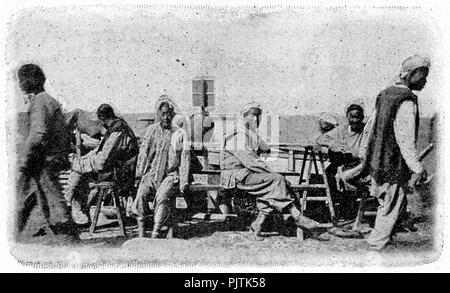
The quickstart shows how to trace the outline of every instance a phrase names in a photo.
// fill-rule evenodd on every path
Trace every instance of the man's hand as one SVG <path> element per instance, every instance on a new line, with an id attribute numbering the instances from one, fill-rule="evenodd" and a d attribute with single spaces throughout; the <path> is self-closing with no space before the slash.
<path id="1" fill-rule="evenodd" d="M 415 186 L 420 185 L 427 181 L 428 175 L 425 169 L 423 169 L 423 171 L 417 174 L 413 174 L 413 185 Z"/>
<path id="2" fill-rule="evenodd" d="M 188 185 L 183 185 L 185 186 L 180 186 L 180 195 L 183 196 L 184 196 L 184 195 L 188 190 Z"/>
<path id="3" fill-rule="evenodd" d="M 353 153 L 353 150 L 346 145 L 344 144 L 342 144 L 339 149 L 340 152 L 345 153 Z"/>
<path id="4" fill-rule="evenodd" d="M 70 153 L 68 158 L 71 165 L 73 165 L 74 161 L 75 154 L 74 153 Z"/>

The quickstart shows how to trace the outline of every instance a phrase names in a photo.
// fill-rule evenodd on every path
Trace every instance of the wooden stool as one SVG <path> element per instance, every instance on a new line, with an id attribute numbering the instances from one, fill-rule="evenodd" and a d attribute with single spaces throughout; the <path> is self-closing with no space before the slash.
<path id="1" fill-rule="evenodd" d="M 325 173 L 325 166 L 322 151 L 312 146 L 306 146 L 304 153 L 303 160 L 299 177 L 299 181 L 298 185 L 292 185 L 293 189 L 295 190 L 301 204 L 301 212 L 303 213 L 307 206 L 307 201 L 324 201 L 328 206 L 330 212 L 330 216 L 332 224 L 335 225 L 336 223 L 336 219 L 333 200 L 332 200 L 330 187 L 329 186 L 328 179 Z M 319 175 L 317 157 L 322 171 L 323 181 L 325 183 L 319 184 L 311 184 L 312 165 L 314 165 L 315 173 Z M 316 190 L 325 190 L 326 196 L 308 196 L 309 192 Z M 308 167 L 306 175 L 306 180 L 304 179 L 306 164 L 309 159 Z M 301 198 L 299 192 L 301 191 Z M 307 181 L 304 183 L 302 182 Z"/>
<path id="2" fill-rule="evenodd" d="M 123 216 L 125 213 L 121 202 L 119 196 L 116 191 L 116 187 L 114 182 L 102 182 L 98 183 L 90 183 L 89 186 L 91 188 L 98 188 L 99 190 L 96 207 L 93 220 L 89 232 L 91 236 L 93 234 L 97 225 L 99 214 L 100 213 L 104 198 L 108 192 L 112 192 L 112 196 L 113 202 L 117 217 L 120 229 L 121 236 L 126 236 L 125 228 L 124 225 Z"/>

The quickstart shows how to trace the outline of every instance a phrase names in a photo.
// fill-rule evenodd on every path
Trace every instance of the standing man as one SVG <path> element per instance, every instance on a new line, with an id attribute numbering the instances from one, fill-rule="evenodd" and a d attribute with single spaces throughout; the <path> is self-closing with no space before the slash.
<path id="1" fill-rule="evenodd" d="M 391 239 L 392 232 L 405 212 L 407 203 L 405 189 L 413 173 L 415 178 L 414 182 L 418 183 L 427 178 L 427 173 L 418 159 L 416 144 L 419 122 L 419 117 L 417 97 L 412 91 L 419 91 L 423 89 L 426 83 L 430 65 L 430 59 L 415 55 L 406 59 L 402 64 L 399 80 L 393 85 L 382 91 L 377 97 L 368 141 L 362 173 L 369 172 L 372 178 L 372 195 L 378 198 L 379 204 L 375 225 L 367 240 L 371 250 L 382 250 Z"/>
<path id="2" fill-rule="evenodd" d="M 151 238 L 159 238 L 161 228 L 169 219 L 174 202 L 177 190 L 183 195 L 187 189 L 189 180 L 190 152 L 188 137 L 184 130 L 172 124 L 172 120 L 176 114 L 175 111 L 176 107 L 173 101 L 168 96 L 162 95 L 156 104 L 156 110 L 158 121 L 154 124 L 150 125 L 147 130 L 140 148 L 136 170 L 136 179 L 140 182 L 135 200 L 133 204 L 132 211 L 136 216 L 138 224 L 139 237 L 144 237 L 145 227 L 145 217 L 150 214 L 149 202 L 153 198 L 154 206 L 154 224 Z"/>
<path id="3" fill-rule="evenodd" d="M 134 175 L 138 150 L 137 138 L 135 137 L 134 133 L 125 120 L 116 116 L 112 107 L 108 104 L 101 104 L 97 110 L 97 116 L 106 132 L 99 145 L 93 150 L 87 154 L 79 158 L 74 158 L 72 164 L 72 170 L 74 171 L 69 178 L 70 184 L 65 196 L 66 200 L 72 205 L 72 215 L 78 224 L 86 224 L 89 220 L 89 208 L 98 191 L 94 190 L 88 195 L 81 192 L 83 186 L 88 185 L 89 181 L 115 181 L 118 191 L 123 195 L 130 194 L 134 187 Z"/>
<path id="4" fill-rule="evenodd" d="M 53 98 L 45 92 L 44 85 L 46 78 L 41 68 L 34 64 L 27 64 L 20 67 L 18 73 L 19 87 L 28 97 L 30 103 L 28 113 L 30 128 L 23 157 L 19 165 L 19 173 L 17 186 L 18 196 L 16 220 L 16 240 L 19 237 L 25 226 L 34 206 L 38 203 L 48 223 L 50 229 L 56 238 L 62 237 L 63 243 L 74 243 L 79 241 L 78 234 L 58 183 L 59 172 L 70 167 L 68 156 L 70 152 L 70 132 L 65 123 L 65 118 L 62 112 L 60 104 Z"/>
<path id="5" fill-rule="evenodd" d="M 223 146 L 220 157 L 221 181 L 221 185 L 226 189 L 230 189 L 235 188 L 243 190 L 251 195 L 256 197 L 256 203 L 259 213 L 257 217 L 251 225 L 251 229 L 255 239 L 259 241 L 263 239 L 261 234 L 262 226 L 268 216 L 277 212 L 289 211 L 298 226 L 302 228 L 313 229 L 317 227 L 318 223 L 302 215 L 299 210 L 295 207 L 293 196 L 289 193 L 287 183 L 283 176 L 277 173 L 272 172 L 259 155 L 263 152 L 267 152 L 271 150 L 266 143 L 260 138 L 257 132 L 261 119 L 262 110 L 259 105 L 253 104 L 249 104 L 243 111 L 243 120 L 239 121 L 235 130 L 225 137 Z"/>

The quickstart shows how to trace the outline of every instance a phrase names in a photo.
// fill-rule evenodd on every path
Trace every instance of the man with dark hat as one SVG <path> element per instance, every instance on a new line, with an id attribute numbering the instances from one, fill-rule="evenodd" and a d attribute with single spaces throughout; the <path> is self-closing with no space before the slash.
<path id="1" fill-rule="evenodd" d="M 138 147 L 137 140 L 132 130 L 124 120 L 116 116 L 112 107 L 107 104 L 101 104 L 97 110 L 97 116 L 106 130 L 105 134 L 99 145 L 93 150 L 87 154 L 79 158 L 73 158 L 71 180 L 73 180 L 78 184 L 72 184 L 72 189 L 67 190 L 65 198 L 68 202 L 72 204 L 72 215 L 79 225 L 89 221 L 89 210 L 91 203 L 98 191 L 94 190 L 87 196 L 81 192 L 79 187 L 90 181 L 115 181 L 124 192 L 128 192 L 133 188 L 136 159 L 138 152 Z"/>
<path id="2" fill-rule="evenodd" d="M 34 64 L 27 64 L 20 67 L 18 73 L 19 87 L 27 96 L 29 100 L 29 106 L 28 113 L 30 128 L 23 157 L 19 164 L 19 173 L 17 186 L 18 194 L 16 221 L 17 221 L 16 234 L 17 239 L 24 228 L 34 206 L 39 205 L 48 223 L 49 228 L 55 237 L 62 236 L 63 243 L 73 243 L 79 240 L 78 235 L 58 183 L 58 173 L 70 166 L 68 158 L 70 151 L 70 131 L 66 125 L 60 104 L 52 97 L 45 92 L 44 85 L 46 78 L 41 68 Z"/>

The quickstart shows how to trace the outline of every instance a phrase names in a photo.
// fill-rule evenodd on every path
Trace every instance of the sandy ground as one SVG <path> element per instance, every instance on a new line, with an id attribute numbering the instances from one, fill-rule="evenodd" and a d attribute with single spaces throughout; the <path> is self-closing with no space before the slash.
<path id="1" fill-rule="evenodd" d="M 274 265 L 278 266 L 295 265 L 334 265 L 338 264 L 361 267 L 369 265 L 403 266 L 408 265 L 419 265 L 432 262 L 438 258 L 441 250 L 434 240 L 435 232 L 433 222 L 434 210 L 429 201 L 417 196 L 410 195 L 408 209 L 418 231 L 399 233 L 395 236 L 395 244 L 388 247 L 385 251 L 379 253 L 369 252 L 364 239 L 346 239 L 330 235 L 331 240 L 326 242 L 309 239 L 302 241 L 296 238 L 294 227 L 280 227 L 276 221 L 268 224 L 265 240 L 255 241 L 247 231 L 248 221 L 234 217 L 223 220 L 197 220 L 190 218 L 177 224 L 176 239 L 137 239 L 136 225 L 131 220 L 127 225 L 127 238 L 118 236 L 118 227 L 116 221 L 100 217 L 100 227 L 93 236 L 89 236 L 87 227 L 81 229 L 82 243 L 76 246 L 68 246 L 52 245 L 47 236 L 32 237 L 33 232 L 42 224 L 42 219 L 37 210 L 34 211 L 24 234 L 22 243 L 11 245 L 11 253 L 21 263 L 28 266 L 54 268 L 65 267 L 84 268 L 107 267 L 149 267 L 172 266 L 199 266 L 203 265 L 226 266 L 246 265 L 257 266 Z M 367 232 L 373 222 L 373 217 L 365 217 L 362 227 Z"/>

